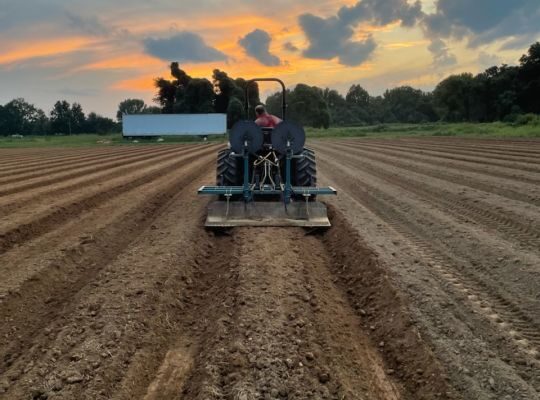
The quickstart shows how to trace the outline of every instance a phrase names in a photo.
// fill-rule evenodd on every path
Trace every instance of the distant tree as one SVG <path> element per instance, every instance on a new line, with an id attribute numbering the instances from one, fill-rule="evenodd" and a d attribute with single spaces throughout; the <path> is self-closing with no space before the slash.
<path id="1" fill-rule="evenodd" d="M 28 134 L 41 135 L 46 134 L 48 122 L 48 120 L 44 112 L 21 98 L 17 98 L 9 102 L 0 108 L 0 134 L 6 135 L 13 134 L 17 134 L 30 135 Z"/>
<path id="2" fill-rule="evenodd" d="M 338 91 L 327 88 L 323 90 L 323 97 L 327 105 L 331 120 L 331 124 L 341 126 L 356 125 L 366 124 L 366 116 L 364 110 L 356 107 L 355 105 L 348 103 L 344 97 Z"/>
<path id="3" fill-rule="evenodd" d="M 276 92 L 272 94 L 267 97 L 265 103 L 267 111 L 272 114 L 281 117 L 282 115 L 282 91 Z M 286 93 L 287 100 L 290 101 L 291 94 L 291 90 L 287 88 Z"/>
<path id="4" fill-rule="evenodd" d="M 236 97 L 232 97 L 229 103 L 227 110 L 227 121 L 228 127 L 232 127 L 236 122 L 241 120 L 245 118 L 244 106 L 240 100 Z"/>
<path id="5" fill-rule="evenodd" d="M 169 80 L 162 78 L 155 78 L 155 84 L 158 91 L 154 99 L 161 107 L 161 113 L 209 113 L 214 112 L 214 89 L 212 83 L 206 79 L 193 78 L 180 68 L 178 62 L 174 62 L 170 64 L 171 75 L 174 79 Z M 152 113 L 158 113 L 155 108 L 148 111 Z"/>
<path id="6" fill-rule="evenodd" d="M 163 78 L 156 78 L 155 85 L 158 90 L 158 92 L 154 98 L 154 101 L 160 105 L 163 113 L 168 114 L 173 113 L 177 89 L 173 81 L 167 80 Z"/>
<path id="7" fill-rule="evenodd" d="M 8 114 L 4 107 L 5 106 L 0 105 L 0 135 L 7 135 L 9 131 L 8 130 L 7 124 L 8 118 Z"/>
<path id="8" fill-rule="evenodd" d="M 85 123 L 84 132 L 89 133 L 93 133 L 102 134 L 118 132 L 120 131 L 120 125 L 111 119 L 99 115 L 94 112 L 88 113 Z"/>
<path id="9" fill-rule="evenodd" d="M 308 126 L 326 127 L 330 124 L 343 125 L 356 125 L 401 122 L 415 123 L 442 120 L 450 122 L 470 121 L 475 122 L 485 122 L 499 120 L 514 120 L 521 112 L 540 113 L 540 42 L 532 45 L 527 53 L 520 60 L 520 65 L 515 67 L 505 65 L 488 68 L 485 72 L 475 75 L 470 74 L 452 75 L 440 82 L 432 93 L 428 93 L 406 86 L 389 89 L 381 96 L 372 96 L 358 83 L 353 84 L 344 96 L 335 90 L 300 84 L 291 90 L 287 90 L 288 106 L 288 116 Z M 260 102 L 259 89 L 255 84 L 250 92 L 248 116 L 239 107 L 244 104 L 247 81 L 242 78 L 232 78 L 225 72 L 217 69 L 213 71 L 211 83 L 213 89 L 211 93 L 208 81 L 191 77 L 179 67 L 178 63 L 171 63 L 171 80 L 159 78 L 155 81 L 158 92 L 155 99 L 164 113 L 181 112 L 212 112 L 228 113 L 229 127 L 240 118 L 254 118 L 253 107 Z M 276 92 L 266 99 L 267 108 L 272 114 L 281 115 L 281 92 Z"/>
<path id="10" fill-rule="evenodd" d="M 437 120 L 438 117 L 431 103 L 431 97 L 421 91 L 408 86 L 403 86 L 386 91 L 383 97 L 383 106 L 387 112 L 392 114 L 389 118 L 397 122 L 410 123 L 417 123 Z"/>
<path id="11" fill-rule="evenodd" d="M 214 112 L 214 108 L 213 104 L 214 96 L 213 85 L 209 80 L 205 79 L 193 78 L 189 82 L 185 88 L 183 88 L 181 98 L 177 97 L 175 104 L 174 111 L 180 113 L 210 113 Z"/>
<path id="12" fill-rule="evenodd" d="M 540 42 L 535 42 L 529 49 L 527 54 L 522 56 L 520 60 L 519 78 L 522 89 L 518 99 L 521 106 L 525 112 L 536 113 L 540 113 Z"/>
<path id="13" fill-rule="evenodd" d="M 215 96 L 215 111 L 219 113 L 226 113 L 231 99 L 233 97 L 241 98 L 241 90 L 239 90 L 234 81 L 234 80 L 229 77 L 226 72 L 215 69 L 212 77 Z"/>
<path id="14" fill-rule="evenodd" d="M 233 80 L 226 72 L 217 69 L 213 71 L 213 82 L 215 97 L 215 101 L 214 106 L 215 112 L 222 113 L 227 113 L 228 127 L 232 127 L 236 122 L 249 116 L 244 115 L 245 87 L 248 83 L 242 79 Z M 254 84 L 250 89 L 250 104 L 254 107 L 259 103 L 258 86 Z"/>
<path id="15" fill-rule="evenodd" d="M 250 83 L 249 92 L 249 101 L 250 107 L 248 116 L 245 116 L 249 119 L 255 119 L 255 107 L 261 103 L 258 82 Z M 239 90 L 234 91 L 240 100 L 242 104 L 245 104 L 245 92 L 248 81 L 242 78 L 236 78 L 234 81 Z"/>
<path id="16" fill-rule="evenodd" d="M 62 100 L 55 103 L 50 114 L 50 121 L 51 131 L 54 133 L 61 133 L 66 134 L 83 133 L 86 119 L 82 107 L 79 103 L 74 103 L 71 105 L 66 100 Z"/>
<path id="17" fill-rule="evenodd" d="M 457 75 L 453 75 L 447 78 L 438 84 L 434 92 L 434 99 L 439 109 L 439 113 L 444 121 L 457 122 L 469 121 L 471 116 L 471 109 L 473 97 L 474 79 L 473 75 L 468 73 Z"/>
<path id="18" fill-rule="evenodd" d="M 288 103 L 289 118 L 305 126 L 310 126 L 316 128 L 328 128 L 330 125 L 330 114 L 326 103 L 323 96 L 323 90 L 317 87 L 303 84 L 299 84 L 290 92 Z"/>
<path id="19" fill-rule="evenodd" d="M 156 106 L 147 106 L 145 110 L 145 113 L 148 114 L 160 114 L 162 113 L 162 109 L 160 107 Z"/>
<path id="20" fill-rule="evenodd" d="M 365 109 L 368 107 L 370 99 L 369 93 L 361 86 L 357 84 L 353 84 L 350 88 L 345 98 L 347 103 L 352 105 L 361 107 Z"/>
<path id="21" fill-rule="evenodd" d="M 84 133 L 84 130 L 86 117 L 81 105 L 75 102 L 71 107 L 72 131 L 74 133 Z"/>
<path id="22" fill-rule="evenodd" d="M 121 121 L 124 114 L 130 114 L 128 115 L 137 114 L 142 114 L 146 112 L 147 107 L 143 99 L 126 99 L 119 103 L 117 112 L 116 117 L 118 121 Z"/>

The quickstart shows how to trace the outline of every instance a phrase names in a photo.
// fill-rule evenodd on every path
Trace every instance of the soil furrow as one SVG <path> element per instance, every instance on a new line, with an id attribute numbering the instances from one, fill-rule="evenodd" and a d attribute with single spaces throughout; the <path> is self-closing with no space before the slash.
<path id="1" fill-rule="evenodd" d="M 403 300 L 397 297 L 373 254 L 360 246 L 343 221 L 336 218 L 333 230 L 322 239 L 305 235 L 301 230 L 279 229 L 262 230 L 252 229 L 236 230 L 231 238 L 220 238 L 229 250 L 228 256 L 211 263 L 212 270 L 203 271 L 201 283 L 195 282 L 192 300 L 194 320 L 187 321 L 186 330 L 191 331 L 197 348 L 183 355 L 191 354 L 189 374 L 183 373 L 171 398 L 200 399 L 277 397 L 295 398 L 416 399 L 431 398 L 436 393 L 442 398 L 453 398 L 440 365 L 427 361 L 433 356 L 415 331 L 407 327 L 407 317 L 402 312 Z M 174 355 L 168 354 L 147 399 L 165 398 L 169 391 L 171 374 L 165 372 Z M 268 252 L 274 255 L 271 263 L 267 261 Z M 386 318 L 379 314 L 380 309 L 386 309 Z M 361 253 L 364 259 L 360 266 L 357 260 Z M 343 245 L 344 238 L 352 242 Z M 295 243 L 292 248 L 284 243 Z M 382 337 L 386 345 L 380 345 Z"/>
<path id="2" fill-rule="evenodd" d="M 62 165 L 61 167 L 39 172 L 25 177 L 16 177 L 8 182 L 2 182 L 2 188 L 0 191 L 0 197 L 9 195 L 44 186 L 51 185 L 57 182 L 82 176 L 90 172 L 96 172 L 121 165 L 131 160 L 146 159 L 158 156 L 160 154 L 178 151 L 178 149 L 174 149 L 168 148 L 167 150 L 163 149 L 157 152 L 153 149 L 147 149 L 143 152 L 134 154 L 120 155 L 114 158 L 106 157 L 86 163 L 82 160 L 69 165 Z M 188 150 L 192 147 L 188 147 L 184 150 Z M 14 181 L 17 184 L 13 185 Z"/>
<path id="3" fill-rule="evenodd" d="M 361 149 L 355 149 L 357 154 L 368 155 L 379 161 L 387 161 L 394 165 L 416 173 L 458 184 L 467 186 L 473 189 L 478 189 L 485 192 L 497 194 L 506 198 L 532 204 L 536 206 L 540 206 L 540 188 L 536 185 L 532 185 L 521 183 L 517 183 L 515 179 L 509 179 L 479 174 L 475 172 L 468 172 L 461 170 L 456 170 L 440 167 L 429 162 L 406 157 L 392 155 L 388 155 L 384 152 L 377 152 Z M 331 146 L 343 149 L 349 149 L 351 145 L 345 145 L 341 143 L 336 143 Z"/>
<path id="4" fill-rule="evenodd" d="M 504 161 L 498 162 L 494 160 L 473 156 L 475 155 L 465 156 L 461 156 L 457 153 L 455 154 L 441 151 L 426 149 L 419 149 L 409 145 L 395 144 L 385 144 L 381 146 L 389 148 L 394 148 L 403 150 L 408 149 L 416 154 L 425 154 L 444 159 L 469 163 L 477 165 L 487 165 L 501 167 L 523 171 L 533 172 L 537 174 L 540 173 L 540 166 L 537 167 L 524 162 L 508 162 Z"/>
<path id="5" fill-rule="evenodd" d="M 520 245 L 536 249 L 540 248 L 540 220 L 523 219 L 524 216 L 518 215 L 511 211 L 499 207 L 496 212 L 491 211 L 492 206 L 476 199 L 468 200 L 456 195 L 448 190 L 440 190 L 445 185 L 434 180 L 433 187 L 422 179 L 422 174 L 418 177 L 413 173 L 403 173 L 403 168 L 398 170 L 386 167 L 383 162 L 368 154 L 358 155 L 348 155 L 338 150 L 331 150 L 327 147 L 326 152 L 347 161 L 351 167 L 367 171 L 372 175 L 378 177 L 395 186 L 416 194 L 420 197 L 424 198 L 437 205 L 442 211 L 453 215 L 456 219 L 467 222 L 471 219 L 493 230 L 493 234 L 501 234 L 507 240 L 516 242 Z M 532 217 L 537 216 L 537 210 L 532 210 Z M 371 164 L 365 160 L 373 160 L 377 164 Z"/>
<path id="6" fill-rule="evenodd" d="M 430 143 L 420 143 L 408 147 L 417 151 L 428 150 L 443 151 L 446 153 L 458 155 L 474 156 L 481 159 L 494 160 L 528 163 L 529 164 L 540 164 L 540 159 L 536 156 L 530 156 L 522 154 L 517 155 L 513 155 L 503 151 L 499 152 L 494 152 L 484 151 L 482 147 L 473 148 L 466 146 L 453 146 L 437 143 L 438 144 Z M 378 141 L 376 142 L 384 145 L 384 142 Z"/>
<path id="7" fill-rule="evenodd" d="M 0 327 L 0 336 L 4 337 L 12 332 L 17 332 L 17 338 L 2 345 L 1 354 L 3 354 L 1 373 L 12 371 L 7 375 L 20 374 L 19 365 L 25 365 L 38 355 L 43 347 L 52 353 L 56 350 L 46 343 L 57 338 L 53 334 L 48 340 L 49 332 L 46 328 L 49 324 L 60 330 L 64 327 L 65 318 L 77 310 L 71 300 L 83 287 L 98 287 L 92 284 L 100 272 L 119 256 L 125 248 L 149 228 L 157 217 L 164 212 L 186 185 L 193 188 L 190 183 L 205 172 L 204 167 L 212 156 L 208 154 L 183 168 L 183 174 L 164 181 L 165 185 L 154 191 L 143 202 L 128 210 L 117 219 L 111 221 L 98 231 L 92 233 L 92 241 L 78 244 L 64 251 L 64 255 L 54 260 L 40 273 L 24 283 L 18 291 L 19 295 L 11 294 L 0 303 L 0 313 L 2 320 L 8 320 L 9 324 Z M 107 283 L 107 276 L 101 278 L 100 286 Z M 25 315 L 17 314 L 15 310 L 26 309 Z M 115 304 L 111 304 L 114 310 Z"/>
<path id="8" fill-rule="evenodd" d="M 513 325 L 519 333 L 518 325 L 528 325 L 540 330 L 538 323 L 532 322 L 528 314 L 522 310 L 522 304 L 518 305 L 498 291 L 505 286 L 496 281 L 487 286 L 487 282 L 493 281 L 493 277 L 487 278 L 489 271 L 485 270 L 479 275 L 483 268 L 481 264 L 475 262 L 471 269 L 459 267 L 468 261 L 465 255 L 459 255 L 454 248 L 447 248 L 444 242 L 432 240 L 434 234 L 427 231 L 423 223 L 411 221 L 407 214 L 403 214 L 395 203 L 401 201 L 396 198 L 392 197 L 366 182 L 362 177 L 357 176 L 353 177 L 349 175 L 347 178 L 339 178 L 337 174 L 331 174 L 332 178 L 345 187 L 349 186 L 349 191 L 364 204 L 405 236 L 447 260 L 445 264 L 450 268 L 453 274 L 459 274 L 461 279 L 473 287 L 484 288 L 481 296 L 488 301 L 499 314 L 512 316 L 506 321 L 508 328 L 504 332 L 511 332 Z M 334 166 L 333 170 L 348 175 L 347 170 L 337 166 L 335 161 L 321 157 L 328 163 Z M 533 350 L 537 351 L 539 344 L 535 342 L 535 337 L 530 337 L 532 343 L 535 343 Z M 521 345 L 508 334 L 518 349 Z M 345 181 L 350 183 L 344 185 Z M 356 183 L 351 185 L 352 181 Z"/>
<path id="9" fill-rule="evenodd" d="M 178 168 L 205 155 L 215 152 L 215 146 L 212 146 L 197 152 L 189 153 L 173 164 L 160 168 L 131 181 L 117 186 L 107 191 L 101 191 L 91 195 L 74 203 L 68 204 L 30 222 L 19 225 L 18 227 L 4 232 L 0 234 L 0 254 L 4 253 L 15 246 L 35 238 L 59 226 L 69 218 L 75 218 L 85 210 L 89 208 L 95 207 L 106 200 L 137 187 L 145 183 L 157 178 L 164 173 L 172 169 Z"/>
<path id="10" fill-rule="evenodd" d="M 112 180 L 123 175 L 130 174 L 135 170 L 139 170 L 143 168 L 173 159 L 185 153 L 193 151 L 195 148 L 181 148 L 127 159 L 123 159 L 110 164 L 103 164 L 96 168 L 86 171 L 67 175 L 62 178 L 55 179 L 44 185 L 39 185 L 31 190 L 27 190 L 13 194 L 6 198 L 5 201 L 0 201 L 0 218 L 9 214 L 12 218 L 16 211 L 28 206 L 31 203 L 35 206 L 37 202 L 42 203 L 46 203 L 48 207 L 56 205 L 54 200 L 62 201 L 64 195 L 89 187 L 102 181 Z"/>
<path id="11" fill-rule="evenodd" d="M 374 145 L 367 142 L 355 141 L 349 142 L 342 142 L 354 148 L 364 149 L 368 151 L 373 149 L 381 154 L 394 155 L 401 158 L 430 163 L 453 170 L 468 172 L 473 172 L 498 178 L 503 178 L 510 181 L 518 181 L 536 185 L 540 184 L 540 177 L 537 177 L 533 174 L 522 171 L 500 166 L 496 167 L 470 165 L 469 162 L 445 161 L 438 157 L 433 155 L 427 155 L 423 153 L 413 153 L 397 146 L 396 147 L 380 145 Z"/>
<path id="12" fill-rule="evenodd" d="M 0 174 L 0 184 L 5 185 L 15 182 L 19 182 L 41 177 L 46 177 L 58 172 L 63 172 L 95 165 L 99 165 L 104 162 L 110 162 L 124 158 L 133 157 L 140 155 L 155 153 L 156 149 L 145 147 L 140 147 L 125 150 L 121 152 L 117 152 L 113 154 L 106 153 L 95 157 L 81 155 L 80 158 L 75 158 L 71 160 L 58 162 L 53 165 L 44 165 L 40 162 L 38 165 L 27 167 L 28 164 L 24 164 L 25 168 L 19 168 Z M 169 149 L 172 147 L 160 147 L 157 151 Z"/>
<path id="13" fill-rule="evenodd" d="M 373 151 L 362 148 L 355 148 L 355 154 L 366 156 L 378 161 L 385 161 L 391 164 L 419 174 L 447 181 L 455 184 L 464 185 L 474 189 L 478 189 L 486 192 L 500 195 L 510 199 L 532 204 L 536 206 L 540 206 L 540 189 L 537 185 L 517 184 L 515 180 L 497 178 L 472 172 L 443 168 L 426 161 L 412 157 L 396 156 L 393 152 Z M 334 143 L 329 146 L 343 150 L 351 148 L 350 144 Z"/>
<path id="14" fill-rule="evenodd" d="M 205 208 L 212 199 L 196 196 L 199 186 L 214 183 L 216 154 L 221 146 L 141 146 L 75 149 L 0 149 L 0 191 L 32 184 L 36 187 L 1 197 L 0 249 L 0 399 L 160 400 L 334 399 L 392 400 L 472 399 L 479 400 L 540 400 L 540 322 L 538 290 L 540 256 L 539 223 L 540 175 L 537 171 L 540 142 L 536 140 L 497 140 L 452 138 L 354 139 L 309 142 L 317 151 L 319 184 L 337 187 L 338 196 L 320 199 L 327 203 L 332 229 L 321 231 L 296 228 L 238 228 L 222 231 L 204 230 Z"/>
<path id="15" fill-rule="evenodd" d="M 34 168 L 45 166 L 48 167 L 63 163 L 66 163 L 81 160 L 81 161 L 98 157 L 119 155 L 120 154 L 127 154 L 131 152 L 137 152 L 141 151 L 141 147 L 109 147 L 111 148 L 99 149 L 81 149 L 68 151 L 68 155 L 62 153 L 54 156 L 35 156 L 29 157 L 15 161 L 8 165 L 4 165 L 0 170 L 1 176 L 3 177 L 12 173 L 15 172 L 21 171 L 21 167 L 27 170 Z"/>

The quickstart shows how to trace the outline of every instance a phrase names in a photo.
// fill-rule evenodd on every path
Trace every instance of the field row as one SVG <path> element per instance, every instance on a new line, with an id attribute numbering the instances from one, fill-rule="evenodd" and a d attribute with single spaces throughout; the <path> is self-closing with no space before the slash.
<path id="1" fill-rule="evenodd" d="M 424 327 L 424 333 L 435 345 L 437 354 L 455 371 L 453 379 L 468 389 L 468 398 L 480 398 L 482 390 L 467 381 L 488 382 L 495 374 L 502 384 L 491 389 L 499 395 L 505 394 L 505 384 L 517 388 L 524 398 L 536 398 L 540 389 L 540 310 L 538 294 L 540 255 L 540 159 L 540 144 L 534 143 L 483 141 L 411 139 L 407 140 L 345 140 L 333 142 L 321 141 L 312 146 L 317 152 L 323 184 L 333 184 L 338 189 L 339 199 L 334 202 L 392 269 L 400 286 L 413 299 L 418 324 Z M 489 353 L 494 360 L 488 371 L 484 362 L 478 361 Z M 460 343 L 461 351 L 455 352 L 456 342 Z M 461 372 L 466 364 L 468 375 Z"/>

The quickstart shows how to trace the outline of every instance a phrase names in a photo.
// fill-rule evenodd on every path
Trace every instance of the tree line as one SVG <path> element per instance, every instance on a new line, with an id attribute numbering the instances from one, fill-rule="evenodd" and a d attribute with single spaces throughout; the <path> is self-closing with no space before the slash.
<path id="1" fill-rule="evenodd" d="M 237 121 L 247 117 L 252 118 L 253 114 L 246 116 L 244 107 L 245 99 L 245 91 L 247 80 L 240 78 L 230 78 L 226 72 L 217 69 L 213 70 L 212 81 L 204 78 L 193 78 L 180 68 L 178 62 L 173 62 L 170 67 L 172 80 L 160 77 L 155 79 L 155 84 L 157 91 L 154 101 L 161 106 L 162 112 L 167 114 L 176 113 L 226 113 L 229 128 Z M 260 103 L 258 84 L 250 85 L 249 100 L 253 107 Z"/>
<path id="2" fill-rule="evenodd" d="M 406 86 L 386 90 L 382 96 L 372 96 L 359 84 L 353 84 L 344 97 L 336 90 L 301 84 L 287 90 L 288 117 L 306 126 L 325 128 L 332 126 L 354 126 L 387 123 L 459 122 L 528 121 L 527 114 L 540 114 L 540 42 L 532 45 L 516 66 L 503 65 L 492 67 L 476 75 L 466 73 L 449 76 L 438 84 L 431 93 Z M 182 70 L 176 61 L 170 64 L 171 79 L 155 78 L 156 94 L 154 98 L 155 106 L 150 106 L 140 99 L 127 99 L 118 104 L 117 121 L 92 113 L 85 115 L 80 104 L 62 100 L 55 103 L 49 115 L 23 99 L 15 99 L 0 107 L 0 134 L 53 134 L 104 133 L 121 131 L 121 115 L 147 113 L 226 113 L 229 127 L 239 120 L 246 118 L 254 118 L 253 107 L 261 103 L 258 85 L 254 84 L 249 92 L 251 108 L 247 116 L 244 110 L 246 79 L 230 77 L 226 72 L 216 69 L 210 79 L 192 77 Z M 281 115 L 281 91 L 269 96 L 266 100 L 267 110 L 277 115 Z"/>
<path id="3" fill-rule="evenodd" d="M 29 135 L 69 134 L 92 133 L 104 134 L 103 133 L 119 132 L 121 127 L 118 123 L 109 118 L 90 112 L 87 116 L 84 112 L 81 105 L 75 102 L 71 104 L 65 100 L 60 100 L 56 102 L 48 116 L 44 111 L 29 103 L 20 97 L 0 106 L 0 135 L 12 135 L 16 134 Z"/>
<path id="4" fill-rule="evenodd" d="M 382 96 L 372 96 L 358 84 L 352 85 L 344 97 L 335 90 L 300 84 L 287 92 L 289 106 L 288 113 L 289 117 L 307 126 L 326 128 L 331 125 L 344 126 L 366 125 L 384 123 L 417 123 L 443 121 L 448 122 L 489 122 L 500 121 L 513 122 L 531 120 L 522 116 L 528 114 L 540 114 L 540 43 L 535 43 L 529 48 L 528 53 L 521 57 L 517 66 L 494 66 L 476 75 L 466 73 L 450 76 L 439 83 L 432 92 L 426 92 L 407 86 L 386 90 Z M 279 113 L 281 108 L 281 93 L 275 93 L 266 100 L 269 111 L 273 113 Z"/>
<path id="5" fill-rule="evenodd" d="M 514 122 L 526 114 L 540 114 L 540 43 L 535 43 L 529 48 L 528 53 L 522 56 L 516 66 L 494 66 L 476 75 L 466 73 L 450 76 L 439 83 L 431 93 L 406 86 L 386 90 L 382 96 L 371 96 L 360 84 L 352 84 L 345 96 L 332 89 L 300 84 L 286 92 L 288 106 L 287 117 L 306 126 L 325 128 L 332 126 L 354 126 L 387 123 L 418 123 L 442 121 L 449 122 L 486 122 L 501 121 Z M 212 80 L 191 77 L 179 67 L 178 63 L 171 63 L 171 80 L 158 77 L 155 81 L 157 92 L 155 100 L 160 106 L 163 113 L 201 113 L 214 112 L 227 113 L 229 126 L 243 118 L 253 118 L 253 113 L 246 117 L 243 106 L 246 80 L 241 78 L 231 78 L 224 71 L 214 70 Z M 268 111 L 279 116 L 281 112 L 282 92 L 276 92 L 265 99 Z M 259 89 L 255 84 L 250 94 L 250 105 L 260 104 Z"/>

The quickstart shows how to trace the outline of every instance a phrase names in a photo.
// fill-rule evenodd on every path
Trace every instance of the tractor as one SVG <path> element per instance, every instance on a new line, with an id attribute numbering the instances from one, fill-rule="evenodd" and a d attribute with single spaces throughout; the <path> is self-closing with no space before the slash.
<path id="1" fill-rule="evenodd" d="M 249 115 L 250 105 L 249 101 L 250 87 L 256 82 L 278 82 L 282 89 L 282 121 L 274 128 L 261 128 L 253 121 L 245 120 L 237 122 L 229 132 L 229 148 L 219 151 L 217 158 L 217 181 L 215 186 L 202 186 L 197 193 L 201 195 L 211 195 L 218 196 L 218 200 L 209 205 L 205 226 L 211 228 L 227 228 L 241 226 L 275 226 L 330 227 L 326 206 L 317 200 L 317 196 L 328 195 L 336 195 L 337 191 L 331 187 L 317 187 L 317 168 L 314 150 L 304 147 L 306 136 L 303 127 L 287 119 L 286 85 L 280 80 L 275 78 L 260 78 L 247 81 L 245 89 L 245 116 Z"/>

